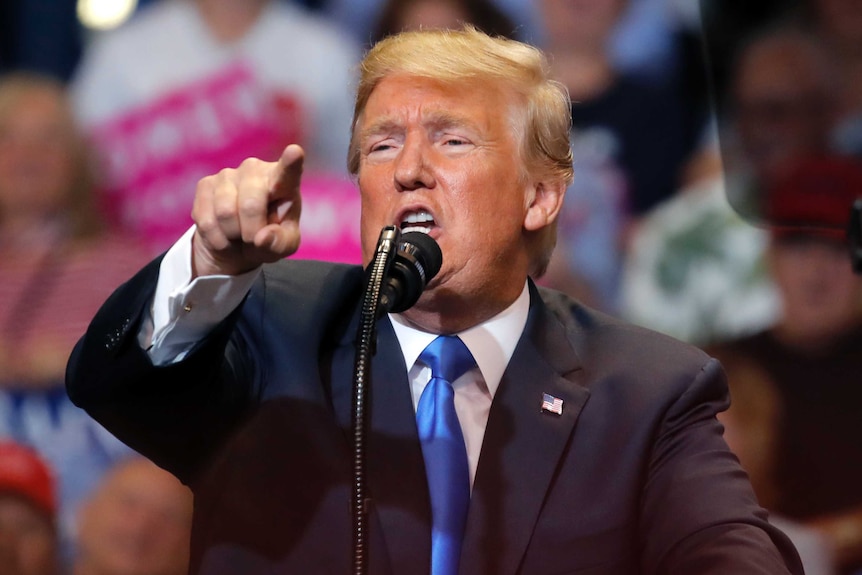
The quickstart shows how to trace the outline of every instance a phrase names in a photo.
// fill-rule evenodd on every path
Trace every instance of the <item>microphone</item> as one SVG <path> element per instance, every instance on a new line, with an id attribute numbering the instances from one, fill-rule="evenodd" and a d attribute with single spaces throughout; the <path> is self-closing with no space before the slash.
<path id="1" fill-rule="evenodd" d="M 442 253 L 436 241 L 427 234 L 420 232 L 407 232 L 400 237 L 394 261 L 381 287 L 380 306 L 380 313 L 400 313 L 410 308 L 416 303 L 427 284 L 440 270 L 442 263 Z"/>

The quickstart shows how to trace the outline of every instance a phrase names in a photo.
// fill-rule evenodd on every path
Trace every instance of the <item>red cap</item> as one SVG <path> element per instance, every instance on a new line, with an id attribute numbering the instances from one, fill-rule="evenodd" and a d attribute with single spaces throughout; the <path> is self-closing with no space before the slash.
<path id="1" fill-rule="evenodd" d="M 53 518 L 56 513 L 56 503 L 54 491 L 54 480 L 52 474 L 47 465 L 33 449 L 10 441 L 0 441 L 0 493 L 9 493 L 22 496 Z"/>
<path id="2" fill-rule="evenodd" d="M 813 235 L 845 239 L 854 200 L 862 197 L 862 166 L 853 159 L 829 156 L 803 158 L 791 162 L 767 185 L 766 214 L 767 220 L 776 234 Z"/>

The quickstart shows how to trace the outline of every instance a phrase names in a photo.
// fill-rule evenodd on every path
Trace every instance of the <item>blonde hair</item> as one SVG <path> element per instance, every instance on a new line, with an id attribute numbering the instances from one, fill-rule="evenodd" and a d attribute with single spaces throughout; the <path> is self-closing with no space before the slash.
<path id="1" fill-rule="evenodd" d="M 65 142 L 73 162 L 73 173 L 66 190 L 66 210 L 69 220 L 72 237 L 81 238 L 92 236 L 102 231 L 102 223 L 95 206 L 93 182 L 89 152 L 75 123 L 64 85 L 59 80 L 35 73 L 17 71 L 0 76 L 0 125 L 17 112 L 22 103 L 38 94 L 46 94 L 58 103 L 65 135 Z M 0 223 L 4 215 L 0 213 Z"/>
<path id="2" fill-rule="evenodd" d="M 347 168 L 355 176 L 359 173 L 360 153 L 356 128 L 372 92 L 381 80 L 391 75 L 402 74 L 451 83 L 470 81 L 494 82 L 517 95 L 522 104 L 509 120 L 520 141 L 520 158 L 524 180 L 563 182 L 566 187 L 573 179 L 572 156 L 569 137 L 571 109 L 567 91 L 560 83 L 551 79 L 547 60 L 541 51 L 529 45 L 505 38 L 489 36 L 471 26 L 458 30 L 425 30 L 404 32 L 380 41 L 367 54 L 360 65 L 360 75 L 355 104 Z M 536 277 L 543 275 L 556 241 L 556 222 L 528 236 L 533 262 L 530 274 Z"/>

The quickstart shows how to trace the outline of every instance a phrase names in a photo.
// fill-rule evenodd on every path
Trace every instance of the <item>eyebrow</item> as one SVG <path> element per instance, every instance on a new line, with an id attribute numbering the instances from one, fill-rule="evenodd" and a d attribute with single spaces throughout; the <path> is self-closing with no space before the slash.
<path id="1" fill-rule="evenodd" d="M 473 129 L 477 129 L 475 123 L 465 116 L 453 114 L 445 110 L 439 110 L 425 113 L 422 124 L 434 130 L 439 130 L 454 127 L 465 127 Z M 361 131 L 360 136 L 360 141 L 372 135 L 390 132 L 397 132 L 403 130 L 403 125 L 397 118 L 385 116 L 376 120 L 366 128 Z"/>
<path id="2" fill-rule="evenodd" d="M 360 140 L 363 140 L 372 135 L 397 131 L 401 129 L 400 123 L 393 118 L 387 117 L 383 117 L 376 120 L 370 125 L 362 129 L 359 135 Z"/>

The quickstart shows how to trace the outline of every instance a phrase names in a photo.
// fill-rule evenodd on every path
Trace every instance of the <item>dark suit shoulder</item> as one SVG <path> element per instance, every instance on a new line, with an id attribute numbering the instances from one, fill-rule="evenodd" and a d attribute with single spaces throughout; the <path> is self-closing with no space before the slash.
<path id="1" fill-rule="evenodd" d="M 726 409 L 728 394 L 725 375 L 718 362 L 696 347 L 660 333 L 631 324 L 590 308 L 558 292 L 543 289 L 540 293 L 546 312 L 552 319 L 545 322 L 559 322 L 574 356 L 577 369 L 574 380 L 590 391 L 589 411 L 603 413 L 603 418 L 623 414 L 630 414 L 655 430 L 664 428 L 668 418 L 697 406 L 703 402 L 710 402 L 712 414 Z M 558 345 L 553 348 L 553 353 L 560 354 L 564 348 Z"/>
<path id="2" fill-rule="evenodd" d="M 630 369 L 665 374 L 670 371 L 681 370 L 690 373 L 692 369 L 700 369 L 712 359 L 701 349 L 664 334 L 632 324 L 584 305 L 560 292 L 539 287 L 539 294 L 548 311 L 564 328 L 575 351 L 587 367 L 598 364 L 616 365 Z"/>
<path id="3" fill-rule="evenodd" d="M 539 290 L 546 312 L 565 329 L 566 337 L 578 359 L 580 368 L 569 376 L 574 383 L 590 391 L 578 418 L 573 449 L 579 451 L 574 466 L 590 461 L 613 470 L 606 475 L 621 483 L 630 479 L 631 490 L 618 490 L 609 497 L 595 496 L 602 506 L 597 518 L 616 508 L 618 519 L 634 508 L 632 527 L 637 533 L 641 573 L 754 574 L 801 573 L 797 555 L 786 537 L 768 523 L 738 463 L 727 447 L 716 414 L 728 407 L 727 383 L 721 365 L 700 349 L 670 337 L 595 311 L 557 292 Z M 582 510 L 589 504 L 579 503 Z"/>

